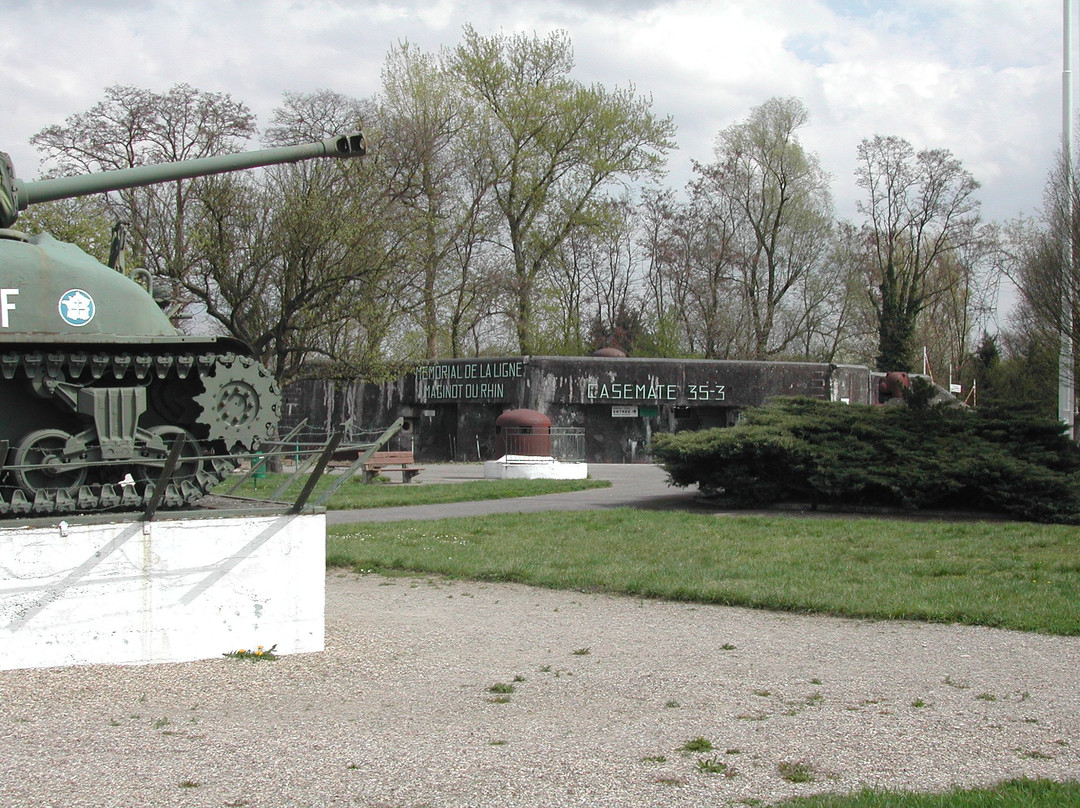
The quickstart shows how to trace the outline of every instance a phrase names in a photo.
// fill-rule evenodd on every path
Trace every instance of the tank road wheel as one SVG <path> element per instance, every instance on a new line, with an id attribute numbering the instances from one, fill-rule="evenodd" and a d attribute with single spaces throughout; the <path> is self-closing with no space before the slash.
<path id="1" fill-rule="evenodd" d="M 62 459 L 63 449 L 70 435 L 62 430 L 44 429 L 28 433 L 15 449 L 12 473 L 19 487 L 32 498 L 40 492 L 62 491 L 70 496 L 85 482 L 88 467 L 72 465 Z"/>
<path id="2" fill-rule="evenodd" d="M 205 391 L 194 398 L 202 409 L 197 422 L 207 428 L 209 440 L 223 440 L 230 452 L 238 445 L 253 451 L 278 423 L 281 397 L 275 380 L 266 369 L 250 357 L 232 355 L 227 358 L 219 355 L 211 368 L 201 375 Z"/>
<path id="3" fill-rule="evenodd" d="M 178 484 L 186 480 L 199 487 L 198 474 L 201 470 L 203 459 L 197 441 L 191 434 L 179 427 L 163 425 L 150 427 L 147 431 L 160 438 L 165 445 L 165 453 L 150 463 L 141 463 L 135 467 L 135 478 L 142 483 L 156 483 L 163 472 L 166 459 L 178 439 L 183 438 L 185 443 L 171 481 Z"/>

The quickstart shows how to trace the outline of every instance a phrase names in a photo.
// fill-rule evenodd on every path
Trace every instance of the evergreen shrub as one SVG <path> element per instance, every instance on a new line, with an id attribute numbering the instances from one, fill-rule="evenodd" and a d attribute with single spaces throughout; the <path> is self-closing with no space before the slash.
<path id="1" fill-rule="evenodd" d="M 965 408 L 929 402 L 915 391 L 907 404 L 873 407 L 798 398 L 777 399 L 764 406 L 747 410 L 735 427 L 656 435 L 652 451 L 678 486 L 696 485 L 734 507 L 752 507 L 787 501 L 832 507 L 879 506 L 909 509 L 978 509 L 1033 521 L 1080 523 L 1080 449 L 1065 436 L 1062 424 L 1024 408 Z"/>

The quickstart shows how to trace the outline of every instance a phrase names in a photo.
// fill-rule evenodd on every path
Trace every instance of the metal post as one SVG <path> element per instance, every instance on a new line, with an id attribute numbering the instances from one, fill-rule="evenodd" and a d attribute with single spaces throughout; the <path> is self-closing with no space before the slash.
<path id="1" fill-rule="evenodd" d="M 1065 176 L 1065 223 L 1062 248 L 1063 253 L 1059 366 L 1058 418 L 1066 426 L 1069 438 L 1074 438 L 1075 384 L 1074 378 L 1072 296 L 1073 273 L 1074 185 L 1072 71 L 1072 0 L 1063 0 L 1063 106 L 1062 145 Z"/>
<path id="2" fill-rule="evenodd" d="M 142 520 L 147 522 L 152 521 L 161 502 L 166 492 L 167 487 L 171 482 L 182 452 L 186 445 L 187 441 L 184 435 L 180 435 L 174 442 L 166 459 L 162 472 L 155 482 L 155 488 L 150 500 L 144 511 Z"/>
<path id="3" fill-rule="evenodd" d="M 284 444 L 291 440 L 307 425 L 308 418 L 305 418 L 295 427 L 281 440 L 282 450 L 280 453 L 276 452 L 271 452 L 269 456 L 265 454 L 257 459 L 256 463 L 253 463 L 247 472 L 242 475 L 223 495 L 230 496 L 244 484 L 248 479 L 254 475 L 259 466 L 264 466 L 268 461 L 268 457 L 280 454 L 283 456 L 285 452 L 284 448 Z"/>
<path id="4" fill-rule="evenodd" d="M 340 430 L 332 434 L 329 441 L 320 455 L 315 467 L 299 496 L 288 512 L 292 514 L 299 513 L 303 508 L 342 439 L 344 435 L 344 431 Z"/>

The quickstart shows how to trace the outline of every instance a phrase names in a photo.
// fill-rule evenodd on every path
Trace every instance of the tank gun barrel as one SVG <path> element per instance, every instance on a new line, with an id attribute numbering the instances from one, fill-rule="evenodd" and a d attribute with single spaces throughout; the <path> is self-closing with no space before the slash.
<path id="1" fill-rule="evenodd" d="M 322 157 L 348 158 L 363 156 L 366 152 L 366 141 L 361 133 L 357 132 L 307 144 L 228 154 L 167 163 L 148 165 L 71 177 L 31 181 L 23 181 L 12 176 L 10 160 L 0 154 L 0 163 L 6 163 L 6 175 L 8 199 L 0 201 L 0 227 L 10 227 L 19 212 L 34 204 L 116 190 L 270 165 L 295 162 Z"/>

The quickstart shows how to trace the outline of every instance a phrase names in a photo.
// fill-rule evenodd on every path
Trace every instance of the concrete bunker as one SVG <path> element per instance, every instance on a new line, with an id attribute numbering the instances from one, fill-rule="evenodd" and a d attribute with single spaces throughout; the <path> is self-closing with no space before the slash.
<path id="1" fill-rule="evenodd" d="M 563 357 L 524 356 L 426 361 L 398 379 L 380 384 L 357 381 L 310 380 L 293 383 L 285 389 L 283 432 L 304 418 L 318 431 L 327 433 L 347 419 L 370 428 L 382 428 L 403 415 L 411 425 L 410 439 L 418 462 L 475 462 L 496 459 L 500 450 L 495 422 L 506 412 L 521 409 L 536 411 L 549 419 L 553 438 L 562 429 L 576 429 L 585 433 L 580 460 L 611 463 L 647 462 L 654 433 L 732 426 L 742 410 L 778 396 L 806 396 L 818 399 L 868 404 L 876 399 L 877 378 L 866 367 L 820 363 L 625 358 L 617 356 Z"/>

